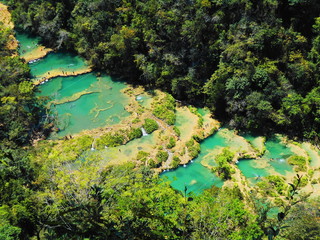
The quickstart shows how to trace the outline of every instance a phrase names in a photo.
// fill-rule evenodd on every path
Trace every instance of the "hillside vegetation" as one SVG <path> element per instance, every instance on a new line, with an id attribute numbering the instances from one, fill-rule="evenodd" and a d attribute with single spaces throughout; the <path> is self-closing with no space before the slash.
<path id="1" fill-rule="evenodd" d="M 19 27 L 40 35 L 46 43 L 55 48 L 66 48 L 76 51 L 87 59 L 95 68 L 104 70 L 112 74 L 121 75 L 134 82 L 162 89 L 171 93 L 178 99 L 207 105 L 222 119 L 226 119 L 230 126 L 240 129 L 260 131 L 265 133 L 271 130 L 309 139 L 318 143 L 320 121 L 319 117 L 320 91 L 319 87 L 320 39 L 320 2 L 316 0 L 234 0 L 230 1 L 212 0 L 194 0 L 190 1 L 174 0 L 151 1 L 135 0 L 96 0 L 92 1 L 76 0 L 59 0 L 55 1 L 35 0 L 11 0 L 10 4 L 15 22 Z"/>
<path id="2" fill-rule="evenodd" d="M 107 0 L 59 0 L 55 1 L 33 0 L 6 0 L 10 6 L 16 26 L 41 36 L 49 47 L 73 50 L 86 58 L 97 69 L 124 76 L 133 82 L 172 93 L 176 98 L 207 105 L 219 116 L 237 128 L 262 131 L 277 130 L 318 142 L 320 91 L 319 85 L 320 41 L 320 3 L 315 0 L 266 0 L 262 1 L 236 0 L 161 1 Z M 231 162 L 234 153 L 226 147 L 218 156 L 218 165 L 215 169 L 221 178 L 229 179 L 224 188 L 213 187 L 198 195 L 176 191 L 146 164 L 128 163 L 105 166 L 92 150 L 94 137 L 88 135 L 67 137 L 59 140 L 33 141 L 44 137 L 52 125 L 41 118 L 43 109 L 41 102 L 35 95 L 35 88 L 30 80 L 30 70 L 27 64 L 16 55 L 17 51 L 9 47 L 8 38 L 14 31 L 0 22 L 0 239 L 11 240 L 55 239 L 59 240 L 76 239 L 279 239 L 319 239 L 320 226 L 319 199 L 309 200 L 300 189 L 310 181 L 313 170 L 304 176 L 296 175 L 291 183 L 287 184 L 281 176 L 270 176 L 261 179 L 258 185 L 250 188 L 244 177 L 239 182 L 233 181 L 236 165 Z M 141 137 L 140 127 L 126 132 L 126 136 L 105 134 L 96 140 L 97 148 L 105 149 Z M 167 123 L 168 127 L 175 121 L 174 100 L 170 95 L 166 95 L 166 105 L 155 104 L 153 114 Z M 195 156 L 199 153 L 201 136 L 195 135 L 187 144 L 189 154 Z M 141 123 L 148 133 L 161 127 L 156 120 L 150 118 Z M 308 169 L 308 160 L 294 156 L 290 161 L 297 168 Z M 147 152 L 139 151 L 137 158 L 142 163 L 149 161 Z M 155 160 L 168 159 L 168 152 L 159 149 Z M 174 148 L 177 141 L 171 135 L 166 144 L 168 149 Z M 176 165 L 180 162 L 175 155 L 171 164 Z M 199 118 L 198 126 L 202 128 L 204 118 Z M 320 180 L 314 179 L 316 185 Z"/>

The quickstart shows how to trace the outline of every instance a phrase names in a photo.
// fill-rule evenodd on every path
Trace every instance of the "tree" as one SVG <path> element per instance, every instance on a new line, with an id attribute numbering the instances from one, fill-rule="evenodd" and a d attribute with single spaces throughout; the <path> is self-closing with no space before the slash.
<path id="1" fill-rule="evenodd" d="M 262 233 L 256 222 L 255 217 L 246 209 L 240 192 L 238 188 L 234 187 L 235 188 L 226 188 L 214 191 L 213 189 L 205 192 L 202 196 L 196 198 L 191 202 L 190 213 L 193 219 L 194 232 L 192 234 L 192 239 L 258 239 L 261 237 Z"/>
<path id="2" fill-rule="evenodd" d="M 231 176 L 233 172 L 234 174 L 234 170 L 230 164 L 233 159 L 234 155 L 229 149 L 230 148 L 224 148 L 220 154 L 216 156 L 215 162 L 219 165 L 213 169 L 222 179 L 226 180 L 231 179 Z"/>

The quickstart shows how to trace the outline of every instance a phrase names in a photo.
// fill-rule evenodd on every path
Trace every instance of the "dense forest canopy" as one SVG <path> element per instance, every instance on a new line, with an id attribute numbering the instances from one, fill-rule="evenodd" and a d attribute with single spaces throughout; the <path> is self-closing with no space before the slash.
<path id="1" fill-rule="evenodd" d="M 41 104 L 35 98 L 33 85 L 29 78 L 29 67 L 16 55 L 16 50 L 8 47 L 11 40 L 10 35 L 14 34 L 13 30 L 6 26 L 0 20 L 0 190 L 1 194 L 0 201 L 0 239 L 18 239 L 19 234 L 27 236 L 31 232 L 33 232 L 32 214 L 31 207 L 32 203 L 29 198 L 31 194 L 32 182 L 34 179 L 34 174 L 26 148 L 34 136 L 33 132 L 39 131 L 39 119 L 41 108 Z"/>
<path id="2" fill-rule="evenodd" d="M 65 48 L 75 50 L 87 59 L 96 68 L 115 74 L 121 75 L 134 82 L 162 89 L 171 93 L 178 99 L 209 106 L 221 118 L 227 120 L 230 126 L 240 129 L 267 132 L 274 130 L 318 142 L 320 121 L 319 116 L 319 102 L 320 2 L 316 0 L 234 0 L 230 1 L 210 0 L 173 1 L 169 0 L 157 1 L 137 1 L 133 0 L 123 1 L 96 0 L 92 1 L 72 0 L 44 1 L 23 1 L 11 0 L 10 3 L 15 21 L 19 26 L 41 36 L 48 45 L 57 48 Z"/>

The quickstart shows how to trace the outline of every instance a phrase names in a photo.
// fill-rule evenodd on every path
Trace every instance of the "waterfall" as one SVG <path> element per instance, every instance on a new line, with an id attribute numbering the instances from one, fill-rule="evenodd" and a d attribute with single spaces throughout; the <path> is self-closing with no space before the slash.
<path id="1" fill-rule="evenodd" d="M 143 136 L 147 136 L 148 134 L 144 128 L 143 127 L 141 128 L 142 134 Z"/>
<path id="2" fill-rule="evenodd" d="M 95 138 L 93 142 L 92 141 L 91 151 L 94 151 L 96 149 L 94 148 Z"/>

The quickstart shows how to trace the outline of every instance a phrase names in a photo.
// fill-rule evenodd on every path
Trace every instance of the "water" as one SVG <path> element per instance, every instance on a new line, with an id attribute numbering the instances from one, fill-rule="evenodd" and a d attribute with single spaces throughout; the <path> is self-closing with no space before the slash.
<path id="1" fill-rule="evenodd" d="M 34 63 L 30 63 L 29 65 L 31 69 L 31 72 L 32 76 L 36 77 L 40 77 L 45 74 L 49 72 L 52 73 L 55 71 L 66 71 L 71 72 L 79 70 L 87 67 L 87 66 L 84 60 L 78 56 L 74 54 L 66 52 L 59 52 L 55 53 L 50 53 L 44 58 Z"/>
<path id="2" fill-rule="evenodd" d="M 151 104 L 153 100 L 152 96 L 150 94 L 146 93 L 139 95 L 136 97 L 136 99 L 140 105 L 146 108 L 151 108 Z"/>
<path id="3" fill-rule="evenodd" d="M 309 143 L 304 143 L 303 142 L 302 147 L 308 154 L 310 158 L 310 166 L 315 168 L 319 168 L 320 166 L 320 156 L 318 150 Z"/>
<path id="4" fill-rule="evenodd" d="M 188 187 L 189 191 L 194 191 L 195 193 L 199 193 L 212 186 L 222 186 L 223 182 L 213 173 L 207 168 L 202 165 L 213 167 L 216 166 L 215 158 L 221 148 L 226 147 L 230 147 L 231 149 L 246 149 L 250 152 L 250 148 L 246 144 L 246 140 L 254 140 L 256 138 L 247 134 L 246 139 L 234 134 L 234 132 L 225 128 L 221 128 L 218 132 L 204 140 L 201 144 L 201 152 L 194 162 L 189 164 L 185 167 L 181 166 L 174 170 L 162 173 L 160 177 L 166 177 L 172 182 L 171 185 L 175 188 L 183 192 L 185 185 Z M 292 166 L 287 163 L 287 159 L 294 154 L 279 140 L 281 139 L 275 137 L 266 141 L 265 145 L 266 151 L 263 157 L 259 159 L 243 159 L 239 161 L 237 165 L 247 179 L 254 183 L 263 177 L 275 174 L 285 175 L 293 172 Z"/>
<path id="5" fill-rule="evenodd" d="M 277 136 L 267 140 L 265 143 L 266 152 L 261 158 L 257 159 L 244 159 L 240 160 L 237 166 L 247 178 L 257 178 L 258 176 L 263 177 L 278 174 L 285 176 L 288 174 L 293 173 L 293 168 L 287 161 L 288 158 L 293 155 L 293 154 L 289 148 L 285 146 Z M 257 137 L 254 137 L 250 135 L 245 135 L 245 138 L 252 143 L 256 142 Z"/>
<path id="6" fill-rule="evenodd" d="M 39 47 L 38 46 L 40 39 L 39 37 L 35 37 L 24 33 L 18 32 L 17 31 L 16 36 L 17 40 L 20 42 L 18 51 L 21 57 L 23 57 L 28 54 Z"/>
<path id="7" fill-rule="evenodd" d="M 265 147 L 265 138 L 260 136 L 254 136 L 250 134 L 246 134 L 242 136 L 244 137 L 247 141 L 249 141 L 252 146 L 260 152 L 262 153 Z"/>
<path id="8" fill-rule="evenodd" d="M 96 77 L 94 72 L 73 77 L 57 77 L 39 86 L 39 96 L 50 96 L 49 105 L 57 117 L 56 121 L 60 130 L 54 137 L 60 137 L 70 134 L 78 133 L 85 129 L 92 129 L 118 123 L 130 114 L 123 109 L 129 99 L 120 92 L 126 85 L 113 79 L 109 76 Z M 215 166 L 215 157 L 221 148 L 228 146 L 235 149 L 245 149 L 250 151 L 250 147 L 242 137 L 236 137 L 232 131 L 226 129 L 222 129 L 201 143 L 201 153 L 192 163 L 179 167 L 175 170 L 165 172 L 160 176 L 172 180 L 172 186 L 180 191 L 184 191 L 186 185 L 188 192 L 200 193 L 204 190 L 214 185 L 219 187 L 223 186 L 223 181 L 203 165 L 211 167 Z M 245 159 L 239 161 L 238 167 L 247 178 L 256 179 L 260 176 L 267 176 L 275 172 L 283 175 L 293 171 L 291 166 L 287 162 L 287 158 L 292 155 L 291 151 L 282 144 L 279 139 L 275 138 L 265 142 L 266 152 L 262 158 L 253 160 Z M 51 71 L 65 71 L 70 72 L 80 70 L 87 67 L 85 61 L 72 53 L 59 52 L 50 54 L 40 61 L 30 64 L 32 76 L 38 77 L 46 74 Z M 117 163 L 133 159 L 140 150 L 152 152 L 156 143 L 155 136 L 143 134 L 145 137 L 130 142 L 124 146 L 113 148 L 107 148 L 101 151 L 96 151 L 93 146 L 89 151 L 93 154 L 99 154 L 108 162 Z M 197 121 L 192 122 L 188 112 L 184 110 L 177 113 L 177 121 L 176 125 L 181 131 L 182 138 L 189 138 L 188 131 Z M 36 49 L 39 39 L 25 35 L 17 34 L 21 46 L 19 50 L 22 55 Z M 152 97 L 147 94 L 140 94 L 136 99 L 143 107 L 151 107 Z M 207 109 L 197 109 L 202 116 L 209 114 Z M 254 137 L 246 136 L 247 140 L 255 142 Z"/>
<path id="9" fill-rule="evenodd" d="M 92 73 L 75 77 L 62 79 L 58 78 L 53 79 L 39 87 L 40 92 L 43 88 L 45 93 L 50 92 L 50 88 L 53 90 L 51 96 L 54 98 L 51 100 L 61 100 L 62 104 L 51 104 L 51 110 L 56 113 L 58 116 L 57 122 L 60 129 L 56 136 L 57 137 L 78 133 L 85 129 L 92 129 L 109 125 L 113 125 L 119 123 L 123 119 L 130 115 L 124 108 L 130 99 L 119 91 L 126 87 L 125 83 L 113 81 L 110 76 L 97 77 Z M 73 99 L 79 95 L 80 97 L 73 101 L 69 101 L 69 99 Z M 73 87 L 73 83 L 78 86 Z"/>
<path id="10" fill-rule="evenodd" d="M 209 188 L 214 185 L 220 187 L 223 185 L 223 181 L 221 180 L 215 175 L 207 168 L 202 165 L 199 160 L 195 160 L 193 163 L 189 163 L 186 167 L 180 166 L 175 170 L 167 171 L 161 174 L 161 178 L 167 178 L 172 181 L 171 186 L 176 189 L 181 190 L 179 191 L 184 192 L 185 186 L 187 187 L 187 193 L 193 192 L 197 194 L 201 193 L 204 190 Z"/>
<path id="11" fill-rule="evenodd" d="M 142 134 L 144 136 L 148 136 L 148 134 L 144 128 L 141 128 Z"/>
<path id="12" fill-rule="evenodd" d="M 263 160 L 244 159 L 241 159 L 237 164 L 238 167 L 246 178 L 250 179 L 251 178 L 258 180 L 259 177 L 263 177 L 271 175 L 270 173 L 271 169 L 272 171 L 271 166 L 263 167 L 259 166 L 259 163 L 263 162 Z"/>
<path id="13" fill-rule="evenodd" d="M 92 73 L 70 77 L 59 77 L 51 79 L 38 87 L 38 96 L 47 96 L 51 99 L 47 102 L 53 115 L 57 117 L 55 119 L 57 127 L 61 130 L 57 133 L 52 135 L 51 138 L 61 137 L 78 133 L 86 129 L 91 129 L 116 124 L 130 115 L 124 108 L 128 104 L 129 98 L 121 92 L 127 85 L 106 75 L 99 77 Z M 37 77 L 53 72 L 59 72 L 64 71 L 71 72 L 87 68 L 88 67 L 83 59 L 78 56 L 71 53 L 63 52 L 51 53 L 42 59 L 34 63 L 29 64 L 32 76 Z M 35 38 L 24 34 L 16 34 L 20 43 L 20 51 L 26 53 L 38 47 L 39 38 Z"/>
<path id="14" fill-rule="evenodd" d="M 220 187 L 223 185 L 223 181 L 219 178 L 209 169 L 201 164 L 204 159 L 208 162 L 214 163 L 214 157 L 211 157 L 212 150 L 216 149 L 219 147 L 227 147 L 227 140 L 223 136 L 223 132 L 218 131 L 217 133 L 211 136 L 204 140 L 201 144 L 201 151 L 198 157 L 193 160 L 193 162 L 185 166 L 180 166 L 174 170 L 165 172 L 161 174 L 161 178 L 167 178 L 172 181 L 171 186 L 183 192 L 186 185 L 188 189 L 187 193 L 188 192 L 193 192 L 197 194 L 201 193 L 204 190 L 209 188 L 214 185 Z M 228 131 L 227 129 L 223 131 Z"/>
<path id="15" fill-rule="evenodd" d="M 61 91 L 62 85 L 62 81 L 65 79 L 61 77 L 50 80 L 51 81 L 46 82 L 40 86 L 38 88 L 37 96 L 47 96 L 51 98 L 52 99 L 57 99 L 58 97 L 58 93 L 60 89 Z"/>
<path id="16" fill-rule="evenodd" d="M 41 91 L 37 94 L 40 96 L 48 96 L 52 98 L 52 100 L 60 100 L 66 97 L 70 97 L 75 94 L 79 92 L 82 92 L 89 88 L 93 83 L 97 81 L 96 77 L 94 74 L 90 73 L 91 74 L 85 74 L 74 77 L 75 76 L 67 77 L 59 77 L 52 79 L 47 82 L 46 82 L 39 87 Z"/>
<path id="17" fill-rule="evenodd" d="M 290 172 L 293 172 L 293 168 L 287 161 L 288 158 L 293 155 L 293 154 L 290 149 L 283 144 L 279 138 L 275 137 L 271 138 L 273 139 L 268 139 L 265 144 L 266 148 L 266 151 L 263 157 L 263 158 L 271 160 L 269 162 L 272 167 L 273 167 L 275 171 L 282 175 L 285 175 Z"/>
<path id="18" fill-rule="evenodd" d="M 200 115 L 203 116 L 204 116 L 210 113 L 210 111 L 206 108 L 198 108 L 197 110 Z"/>

